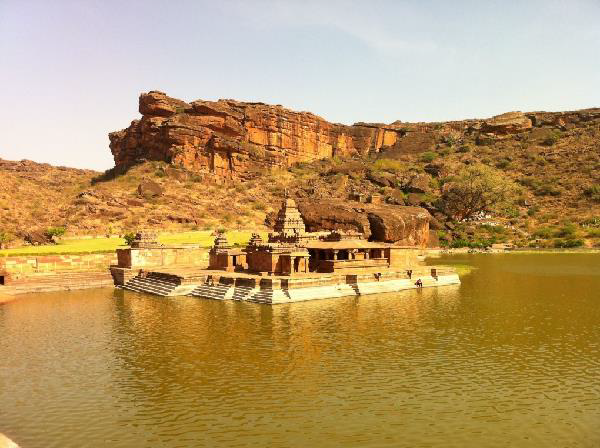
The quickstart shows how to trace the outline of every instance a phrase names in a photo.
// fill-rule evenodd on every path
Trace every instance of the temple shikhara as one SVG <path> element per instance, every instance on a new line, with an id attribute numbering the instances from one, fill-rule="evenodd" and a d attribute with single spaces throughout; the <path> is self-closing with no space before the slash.
<path id="1" fill-rule="evenodd" d="M 196 247 L 178 246 L 164 246 L 157 243 L 155 234 L 140 231 L 129 249 L 117 249 L 118 265 L 110 268 L 116 284 L 127 289 L 167 296 L 190 295 L 208 298 L 242 300 L 272 304 L 306 300 L 398 291 L 409 288 L 458 284 L 459 280 L 455 272 L 448 268 L 426 267 L 418 259 L 420 248 L 366 240 L 362 234 L 342 231 L 308 232 L 294 200 L 286 194 L 271 231 L 266 238 L 255 232 L 246 247 L 235 247 L 229 244 L 224 234 L 218 234 L 209 253 L 208 268 L 202 266 L 204 250 Z"/>

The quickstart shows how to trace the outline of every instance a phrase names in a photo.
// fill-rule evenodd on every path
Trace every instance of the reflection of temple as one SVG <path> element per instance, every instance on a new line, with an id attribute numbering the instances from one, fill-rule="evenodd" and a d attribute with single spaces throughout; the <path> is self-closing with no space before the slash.
<path id="1" fill-rule="evenodd" d="M 210 254 L 210 269 L 233 271 L 243 271 L 259 274 L 293 276 L 312 273 L 340 273 L 379 272 L 391 268 L 409 268 L 417 264 L 417 249 L 413 247 L 404 247 L 364 240 L 361 234 L 337 232 L 306 232 L 305 225 L 294 200 L 286 197 L 278 213 L 273 232 L 269 234 L 268 241 L 264 242 L 258 234 L 254 234 L 245 250 L 230 247 L 223 235 L 218 235 Z"/>

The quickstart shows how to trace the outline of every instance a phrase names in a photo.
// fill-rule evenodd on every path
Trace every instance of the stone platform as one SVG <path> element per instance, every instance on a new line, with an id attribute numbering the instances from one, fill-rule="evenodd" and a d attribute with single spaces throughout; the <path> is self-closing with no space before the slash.
<path id="1" fill-rule="evenodd" d="M 388 271 L 381 273 L 342 274 L 312 273 L 290 277 L 282 276 L 265 276 L 239 272 L 228 272 L 217 270 L 208 270 L 191 267 L 166 268 L 159 271 L 142 271 L 119 286 L 123 289 L 169 297 L 178 296 L 193 296 L 210 299 L 223 300 L 236 300 L 267 304 L 277 304 L 349 296 L 356 296 L 379 293 L 387 293 L 416 288 L 416 280 L 421 280 L 423 288 L 459 284 L 460 280 L 455 271 L 446 267 L 428 266 L 413 269 L 411 277 L 406 271 Z"/>

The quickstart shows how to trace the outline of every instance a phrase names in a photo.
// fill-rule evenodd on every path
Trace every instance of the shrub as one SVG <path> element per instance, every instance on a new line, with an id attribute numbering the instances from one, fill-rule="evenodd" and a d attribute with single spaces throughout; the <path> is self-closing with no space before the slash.
<path id="1" fill-rule="evenodd" d="M 10 234 L 12 233 L 4 232 L 0 232 L 0 249 L 4 247 L 7 244 L 15 239 L 14 235 Z"/>
<path id="2" fill-rule="evenodd" d="M 438 155 L 434 152 L 432 151 L 429 151 L 422 153 L 420 158 L 421 162 L 428 163 L 432 162 L 437 156 Z"/>
<path id="3" fill-rule="evenodd" d="M 564 239 L 558 239 L 554 240 L 553 245 L 556 248 L 574 248 L 583 246 L 584 242 L 580 239 L 576 239 L 570 238 L 568 239 L 562 240 Z"/>
<path id="4" fill-rule="evenodd" d="M 132 242 L 135 240 L 136 234 L 135 232 L 127 232 L 123 237 L 125 241 L 126 245 L 131 246 Z"/>
<path id="5" fill-rule="evenodd" d="M 66 231 L 66 227 L 51 227 L 46 230 L 45 234 L 51 239 L 60 237 L 64 235 Z"/>
<path id="6" fill-rule="evenodd" d="M 504 215 L 508 218 L 518 218 L 520 215 L 519 210 L 515 207 L 509 207 L 504 211 Z"/>
<path id="7" fill-rule="evenodd" d="M 590 238 L 600 238 L 600 228 L 593 228 L 589 230 L 588 231 L 586 236 Z"/>
<path id="8" fill-rule="evenodd" d="M 591 186 L 584 189 L 584 195 L 589 198 L 593 201 L 596 202 L 600 202 L 600 185 L 596 184 Z"/>
<path id="9" fill-rule="evenodd" d="M 551 238 L 554 234 L 555 233 L 552 228 L 542 227 L 533 232 L 533 236 L 537 238 L 547 239 Z"/>
<path id="10" fill-rule="evenodd" d="M 576 228 L 574 224 L 568 223 L 563 226 L 554 233 L 554 236 L 560 238 L 570 238 L 574 237 L 576 230 Z"/>
<path id="11" fill-rule="evenodd" d="M 262 211 L 266 210 L 266 205 L 262 202 L 254 202 L 252 206 L 253 209 L 255 210 Z"/>
<path id="12" fill-rule="evenodd" d="M 457 150 L 458 153 L 466 153 L 470 152 L 471 148 L 467 145 L 461 145 Z"/>
<path id="13" fill-rule="evenodd" d="M 528 216 L 532 217 L 533 216 L 540 210 L 540 207 L 536 205 L 534 205 L 529 208 L 527 212 Z"/>
<path id="14" fill-rule="evenodd" d="M 375 161 L 372 166 L 376 171 L 380 171 L 399 172 L 406 170 L 406 164 L 398 160 L 386 158 L 380 158 Z"/>
<path id="15" fill-rule="evenodd" d="M 545 138 L 542 143 L 543 145 L 548 146 L 552 146 L 560 139 L 561 135 L 560 131 L 555 131 L 550 135 Z"/>
<path id="16" fill-rule="evenodd" d="M 510 164 L 511 163 L 510 160 L 506 159 L 501 159 L 503 160 L 498 161 L 495 166 L 499 169 L 506 169 Z"/>

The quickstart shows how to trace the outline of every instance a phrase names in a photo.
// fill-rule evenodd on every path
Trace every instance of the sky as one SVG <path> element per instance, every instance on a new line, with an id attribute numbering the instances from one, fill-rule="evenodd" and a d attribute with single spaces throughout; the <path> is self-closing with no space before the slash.
<path id="1" fill-rule="evenodd" d="M 488 117 L 508 111 L 563 110 L 600 107 L 600 0 L 462 0 L 378 1 L 326 0 L 280 1 L 254 0 L 184 1 L 0 0 L 0 158 L 11 160 L 29 159 L 59 165 L 104 170 L 113 166 L 107 133 L 126 127 L 138 117 L 138 94 L 155 89 L 184 100 L 232 98 L 244 101 L 259 101 L 312 112 L 332 122 L 351 124 L 355 122 L 434 121 Z"/>

